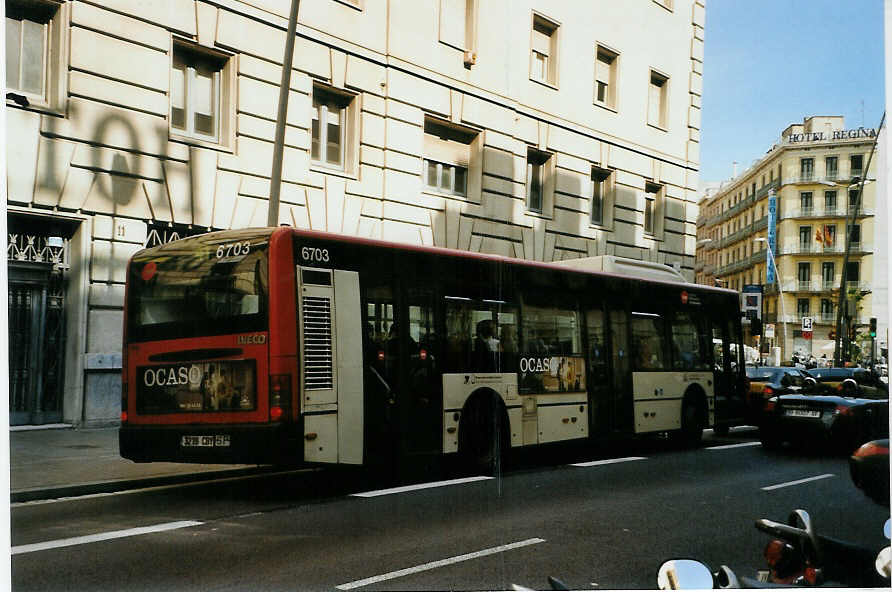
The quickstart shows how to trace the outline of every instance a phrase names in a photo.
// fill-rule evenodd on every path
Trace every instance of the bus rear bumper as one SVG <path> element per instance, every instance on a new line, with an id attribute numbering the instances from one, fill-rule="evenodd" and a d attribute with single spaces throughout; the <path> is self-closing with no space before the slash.
<path id="1" fill-rule="evenodd" d="M 303 442 L 293 424 L 246 425 L 221 426 L 205 425 L 182 425 L 166 426 L 144 425 L 123 425 L 119 431 L 119 450 L 122 457 L 138 462 L 174 462 L 212 464 L 296 464 L 303 459 Z"/>

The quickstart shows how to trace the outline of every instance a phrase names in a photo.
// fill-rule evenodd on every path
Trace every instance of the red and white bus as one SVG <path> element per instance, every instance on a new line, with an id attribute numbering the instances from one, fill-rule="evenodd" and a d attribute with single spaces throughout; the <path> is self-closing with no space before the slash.
<path id="1" fill-rule="evenodd" d="M 558 263 L 541 263 L 432 247 L 418 247 L 283 227 L 213 232 L 138 252 L 129 263 L 125 309 L 121 455 L 132 460 L 214 463 L 384 463 L 393 455 L 460 453 L 479 468 L 492 467 L 504 450 L 554 442 L 667 432 L 688 443 L 698 443 L 705 427 L 725 428 L 743 418 L 744 385 L 739 299 L 734 291 L 690 284 L 666 266 L 605 257 Z"/>

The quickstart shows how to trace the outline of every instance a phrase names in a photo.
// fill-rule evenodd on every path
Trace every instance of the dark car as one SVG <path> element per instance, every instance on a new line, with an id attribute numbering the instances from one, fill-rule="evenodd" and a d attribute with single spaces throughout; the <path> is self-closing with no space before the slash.
<path id="1" fill-rule="evenodd" d="M 849 459 L 850 472 L 853 483 L 862 490 L 872 499 L 880 504 L 889 506 L 890 492 L 889 438 L 867 442 L 859 447 Z"/>
<path id="2" fill-rule="evenodd" d="M 862 368 L 817 368 L 810 371 L 811 375 L 818 381 L 821 392 L 828 394 L 839 394 L 860 396 L 865 395 L 871 397 L 879 393 L 888 395 L 888 385 L 879 379 L 879 375 Z"/>
<path id="3" fill-rule="evenodd" d="M 770 398 L 766 403 L 760 430 L 763 447 L 770 449 L 777 448 L 786 441 L 812 445 L 829 444 L 849 454 L 866 441 L 889 437 L 889 411 L 888 390 L 884 383 L 866 378 L 871 373 L 854 369 L 843 369 L 851 372 L 847 375 L 841 374 L 825 374 L 824 377 L 834 379 L 818 383 L 818 388 L 807 394 L 783 394 Z M 858 383 L 857 379 L 865 379 L 864 383 Z"/>
<path id="4" fill-rule="evenodd" d="M 816 379 L 807 371 L 791 367 L 747 366 L 746 373 L 749 383 L 746 402 L 746 420 L 753 425 L 758 425 L 761 421 L 765 404 L 770 399 L 778 395 L 787 394 L 814 393 L 817 384 Z"/>

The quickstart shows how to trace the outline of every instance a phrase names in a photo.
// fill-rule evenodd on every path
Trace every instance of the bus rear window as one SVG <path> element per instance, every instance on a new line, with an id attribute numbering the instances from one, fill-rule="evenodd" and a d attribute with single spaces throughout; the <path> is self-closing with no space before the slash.
<path id="1" fill-rule="evenodd" d="M 214 241 L 214 234 L 172 243 L 134 255 L 130 266 L 128 314 L 128 340 L 135 341 L 178 338 L 266 330 L 268 323 L 266 317 L 268 286 L 267 236 L 252 235 L 233 242 L 232 235 Z"/>

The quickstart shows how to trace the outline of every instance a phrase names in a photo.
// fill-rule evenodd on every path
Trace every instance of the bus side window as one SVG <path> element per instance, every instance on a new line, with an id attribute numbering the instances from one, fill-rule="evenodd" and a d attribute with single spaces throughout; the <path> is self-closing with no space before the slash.
<path id="1" fill-rule="evenodd" d="M 688 312 L 681 311 L 675 313 L 671 326 L 673 365 L 675 369 L 682 370 L 709 369 L 706 351 L 702 348 L 704 331 L 701 323 L 691 316 Z"/>
<path id="2" fill-rule="evenodd" d="M 657 314 L 650 313 L 632 312 L 632 342 L 634 349 L 634 354 L 635 367 L 642 370 L 661 370 L 666 369 L 666 357 L 663 345 L 664 327 L 663 318 Z"/>

